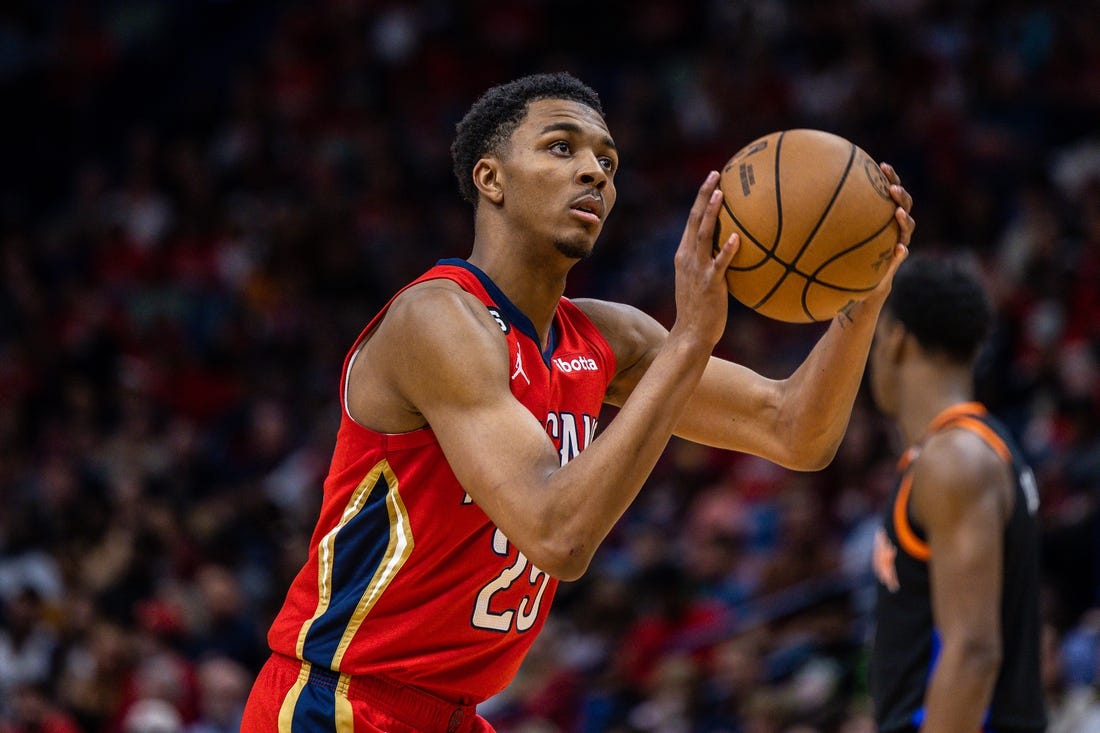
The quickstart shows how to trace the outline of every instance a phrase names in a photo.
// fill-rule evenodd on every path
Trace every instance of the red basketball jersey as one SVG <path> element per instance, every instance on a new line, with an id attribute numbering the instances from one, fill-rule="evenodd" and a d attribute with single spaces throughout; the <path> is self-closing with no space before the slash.
<path id="1" fill-rule="evenodd" d="M 367 429 L 349 417 L 345 398 L 347 373 L 361 342 L 386 313 L 385 308 L 362 332 L 345 360 L 341 380 L 342 419 L 307 562 L 293 582 L 284 605 L 269 631 L 269 644 L 275 652 L 350 675 L 382 675 L 458 703 L 476 704 L 507 686 L 544 623 L 558 582 L 529 562 L 470 499 L 451 470 L 430 427 L 403 434 L 383 434 Z M 615 370 L 614 353 L 591 321 L 564 297 L 557 307 L 548 348 L 543 353 L 532 324 L 481 271 L 464 260 L 444 260 L 415 281 L 448 278 L 480 299 L 497 321 L 509 346 L 511 392 L 545 427 L 565 463 L 592 442 L 605 392 Z"/>

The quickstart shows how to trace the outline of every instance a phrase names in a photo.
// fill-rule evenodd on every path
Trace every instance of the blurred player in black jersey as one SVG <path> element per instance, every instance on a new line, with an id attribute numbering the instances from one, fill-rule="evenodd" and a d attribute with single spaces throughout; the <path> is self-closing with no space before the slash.
<path id="1" fill-rule="evenodd" d="M 897 484 L 885 511 L 884 525 L 876 539 L 874 565 L 879 585 L 870 679 L 878 730 L 953 733 L 1043 731 L 1045 720 L 1039 676 L 1039 619 L 1038 495 L 1034 478 L 1005 429 L 974 399 L 973 364 L 993 317 L 988 300 L 977 278 L 957 262 L 917 255 L 900 267 L 875 334 L 870 361 L 871 390 L 881 412 L 894 419 L 907 448 L 899 463 Z"/>

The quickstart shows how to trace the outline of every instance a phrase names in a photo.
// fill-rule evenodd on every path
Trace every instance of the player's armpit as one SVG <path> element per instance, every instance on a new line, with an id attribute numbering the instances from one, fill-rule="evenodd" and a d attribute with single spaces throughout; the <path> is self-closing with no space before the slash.
<path id="1" fill-rule="evenodd" d="M 491 381 L 499 359 L 508 360 L 507 346 L 483 304 L 449 281 L 440 279 L 414 285 L 399 295 L 388 308 L 384 317 L 365 339 L 351 362 L 347 379 L 347 407 L 352 417 L 367 428 L 383 433 L 403 433 L 425 427 L 427 422 L 414 395 L 421 380 L 428 386 L 438 386 L 445 399 L 461 400 L 469 393 L 463 388 L 478 377 Z M 476 358 L 485 358 L 484 367 L 466 374 L 466 378 L 447 385 L 442 382 L 450 372 L 447 367 L 461 365 Z M 479 337 L 486 339 L 476 354 L 465 354 L 464 347 Z M 427 349 L 457 348 L 449 357 L 432 356 Z"/>
<path id="2" fill-rule="evenodd" d="M 675 430 L 679 437 L 716 447 L 753 453 L 786 465 L 785 457 L 790 448 L 788 439 L 774 423 L 777 413 L 774 409 L 778 383 L 735 363 L 712 357 Z M 608 390 L 606 402 L 620 407 L 631 394 L 668 337 L 668 330 L 648 314 L 630 306 L 602 301 L 579 299 L 574 301 L 592 319 L 613 349 L 619 369 Z"/>
<path id="3" fill-rule="evenodd" d="M 615 356 L 617 371 L 609 385 L 605 402 L 620 407 L 631 394 L 668 337 L 668 330 L 651 316 L 631 305 L 591 299 L 575 299 L 574 303 L 591 319 L 610 346 Z"/>

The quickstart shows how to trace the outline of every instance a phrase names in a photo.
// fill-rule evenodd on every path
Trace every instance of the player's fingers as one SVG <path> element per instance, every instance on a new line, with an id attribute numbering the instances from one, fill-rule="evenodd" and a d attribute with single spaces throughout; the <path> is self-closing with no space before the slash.
<path id="1" fill-rule="evenodd" d="M 684 234 L 691 237 L 696 233 L 710 203 L 718 182 L 718 175 L 717 171 L 711 171 L 705 179 L 699 190 L 688 217 L 688 230 Z"/>
<path id="2" fill-rule="evenodd" d="M 713 247 L 717 215 L 722 203 L 723 197 L 721 190 L 716 188 L 711 193 L 703 216 L 696 230 L 696 248 L 700 257 L 711 257 L 713 253 Z"/>
<path id="3" fill-rule="evenodd" d="M 909 246 L 916 224 L 915 220 L 908 210 L 899 206 L 895 212 L 895 218 L 899 225 L 899 243 Z"/>
<path id="4" fill-rule="evenodd" d="M 725 273 L 729 267 L 740 246 L 740 239 L 738 234 L 734 231 L 714 256 L 714 265 L 721 273 Z"/>
<path id="5" fill-rule="evenodd" d="M 899 184 L 892 184 L 889 188 L 891 196 L 898 205 L 907 211 L 911 210 L 913 205 L 913 201 L 912 197 L 904 187 Z"/>
<path id="6" fill-rule="evenodd" d="M 908 257 L 909 251 L 908 246 L 902 243 L 898 243 L 895 247 L 893 256 L 889 262 L 887 270 L 875 288 L 875 292 L 882 294 L 882 298 L 891 291 L 893 278 L 901 264 Z"/>
<path id="7" fill-rule="evenodd" d="M 887 272 L 884 279 L 888 281 L 892 281 L 894 275 L 902 263 L 909 255 L 909 249 L 907 245 L 900 243 L 895 246 L 894 254 L 889 263 Z"/>
<path id="8" fill-rule="evenodd" d="M 911 196 L 902 185 L 900 177 L 895 168 L 890 163 L 882 162 L 878 165 L 888 180 L 891 195 L 899 205 L 908 211 L 912 209 L 913 200 Z"/>

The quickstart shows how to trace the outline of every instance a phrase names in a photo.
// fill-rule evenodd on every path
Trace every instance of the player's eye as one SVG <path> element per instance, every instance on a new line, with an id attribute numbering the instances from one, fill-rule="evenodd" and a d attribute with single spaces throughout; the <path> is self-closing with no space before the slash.
<path id="1" fill-rule="evenodd" d="M 616 165 L 616 161 L 610 157 L 604 156 L 599 158 L 600 165 L 608 172 L 614 172 Z"/>
<path id="2" fill-rule="evenodd" d="M 550 150 L 557 153 L 568 155 L 571 150 L 569 144 L 565 141 L 561 140 L 555 142 L 550 145 Z"/>

